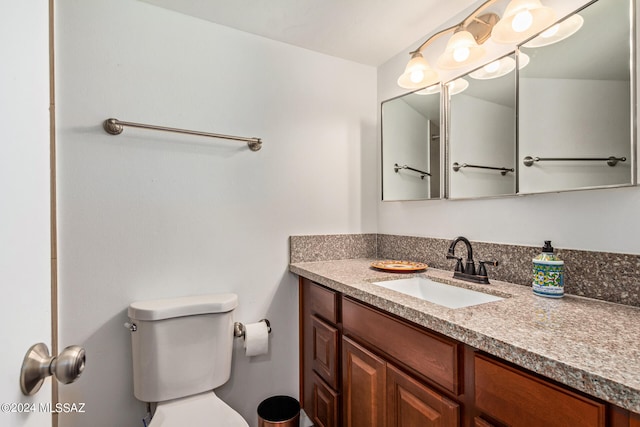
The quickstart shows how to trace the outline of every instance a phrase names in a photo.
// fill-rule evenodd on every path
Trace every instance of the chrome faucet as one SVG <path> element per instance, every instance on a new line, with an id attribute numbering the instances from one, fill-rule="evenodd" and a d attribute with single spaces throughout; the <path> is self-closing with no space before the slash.
<path id="1" fill-rule="evenodd" d="M 498 261 L 479 261 L 479 266 L 476 272 L 475 263 L 473 259 L 473 250 L 470 242 L 466 237 L 459 236 L 450 244 L 446 258 L 449 259 L 457 259 L 453 277 L 456 278 L 476 283 L 489 284 L 487 272 L 485 264 L 496 266 L 498 265 Z M 467 250 L 467 257 L 466 262 L 463 266 L 462 258 L 455 256 L 455 248 L 458 242 L 462 241 L 465 245 Z"/>

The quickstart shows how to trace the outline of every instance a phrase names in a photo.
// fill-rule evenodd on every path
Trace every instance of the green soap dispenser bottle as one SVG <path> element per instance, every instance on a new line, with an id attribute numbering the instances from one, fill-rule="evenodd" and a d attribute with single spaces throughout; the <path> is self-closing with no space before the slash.
<path id="1" fill-rule="evenodd" d="M 564 296 L 564 261 L 560 260 L 554 253 L 554 249 L 551 245 L 551 241 L 546 241 L 542 249 L 542 253 L 533 259 L 533 293 L 539 296 L 553 298 L 560 298 Z"/>

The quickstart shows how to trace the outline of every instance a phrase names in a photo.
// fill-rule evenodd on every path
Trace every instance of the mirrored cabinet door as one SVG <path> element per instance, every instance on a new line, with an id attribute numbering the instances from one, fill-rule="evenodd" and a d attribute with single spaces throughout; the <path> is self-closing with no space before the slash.
<path id="1" fill-rule="evenodd" d="M 440 146 L 440 84 L 389 100 L 382 103 L 382 197 L 384 201 L 437 199 L 441 197 L 440 190 L 441 175 L 440 160 L 441 151 Z"/>
<path id="2" fill-rule="evenodd" d="M 448 169 L 450 198 L 469 198 L 508 195 L 513 195 L 516 191 L 515 161 L 516 157 L 516 63 L 514 55 L 508 55 L 447 84 L 447 91 L 449 102 L 449 162 Z"/>
<path id="3" fill-rule="evenodd" d="M 631 158 L 632 137 L 631 56 L 630 3 L 626 0 L 598 0 L 553 28 L 554 34 L 544 34 L 521 46 L 520 51 L 530 56 L 530 63 L 519 72 L 518 132 L 519 150 L 519 193 L 547 192 L 606 186 L 628 185 L 632 183 Z M 557 41 L 562 30 L 572 33 L 564 39 Z"/>
<path id="4" fill-rule="evenodd" d="M 518 46 L 513 46 L 515 52 L 490 62 L 444 85 L 441 97 L 438 85 L 382 103 L 382 156 L 383 200 L 415 200 L 439 198 L 465 199 L 636 185 L 636 120 L 635 89 L 636 71 L 634 45 L 635 4 L 630 0 L 598 0 L 590 3 Z M 441 111 L 446 112 L 443 123 L 445 141 L 440 144 Z"/>

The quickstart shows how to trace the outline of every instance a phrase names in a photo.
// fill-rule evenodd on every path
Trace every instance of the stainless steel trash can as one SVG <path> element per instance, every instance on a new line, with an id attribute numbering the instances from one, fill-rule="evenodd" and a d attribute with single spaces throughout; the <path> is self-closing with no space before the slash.
<path id="1" fill-rule="evenodd" d="M 300 405 L 296 399 L 288 396 L 272 396 L 262 401 L 258 406 L 257 410 L 259 422 L 257 427 L 299 427 Z"/>

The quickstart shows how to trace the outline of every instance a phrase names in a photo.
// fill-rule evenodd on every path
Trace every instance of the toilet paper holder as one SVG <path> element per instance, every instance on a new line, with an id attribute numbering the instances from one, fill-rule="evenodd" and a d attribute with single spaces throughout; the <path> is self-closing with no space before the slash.
<path id="1" fill-rule="evenodd" d="M 235 322 L 234 325 L 234 337 L 241 338 L 239 337 L 245 338 L 245 333 L 246 329 L 243 323 L 239 322 Z M 262 322 L 266 323 L 269 335 L 272 331 L 270 324 L 270 321 L 267 319 L 261 319 L 260 322 Z"/>

